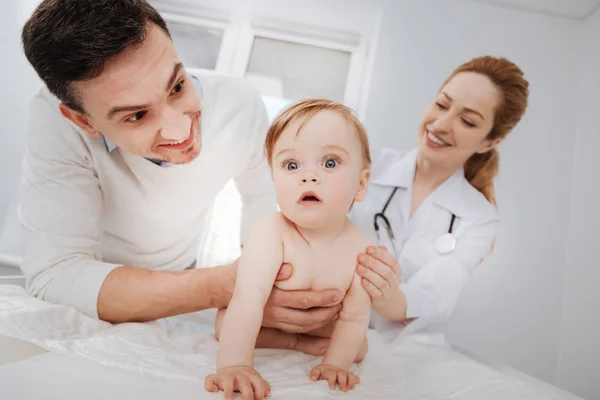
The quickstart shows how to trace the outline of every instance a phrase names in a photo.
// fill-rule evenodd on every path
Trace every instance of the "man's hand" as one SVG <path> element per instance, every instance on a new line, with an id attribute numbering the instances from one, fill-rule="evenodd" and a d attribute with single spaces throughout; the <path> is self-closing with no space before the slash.
<path id="1" fill-rule="evenodd" d="M 317 292 L 313 291 L 284 291 L 274 287 L 264 310 L 263 326 L 293 333 L 305 333 L 320 328 L 337 319 L 344 293 L 334 289 Z M 275 280 L 287 280 L 292 274 L 292 266 L 288 264 L 283 264 Z"/>

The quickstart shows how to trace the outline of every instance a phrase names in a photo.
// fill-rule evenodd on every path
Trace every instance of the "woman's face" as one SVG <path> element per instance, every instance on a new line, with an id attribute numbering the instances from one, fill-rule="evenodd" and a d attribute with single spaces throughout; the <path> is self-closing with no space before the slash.
<path id="1" fill-rule="evenodd" d="M 456 75 L 441 89 L 438 95 L 426 110 L 420 125 L 418 135 L 418 148 L 421 155 L 430 162 L 455 167 L 462 166 L 470 156 L 476 153 L 483 153 L 491 149 L 499 143 L 502 139 L 488 140 L 487 137 L 493 126 L 495 112 L 502 96 L 488 77 L 480 74 L 469 72 L 464 72 Z"/>

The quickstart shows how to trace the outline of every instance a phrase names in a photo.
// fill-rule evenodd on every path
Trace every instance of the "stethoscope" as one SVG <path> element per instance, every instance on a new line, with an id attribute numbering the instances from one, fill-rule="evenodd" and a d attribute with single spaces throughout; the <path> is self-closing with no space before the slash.
<path id="1" fill-rule="evenodd" d="M 379 242 L 381 242 L 378 219 L 381 219 L 385 225 L 385 229 L 391 242 L 395 253 L 395 236 L 388 219 L 385 215 L 386 210 L 398 189 L 396 186 L 388 198 L 381 212 L 374 214 L 374 228 Z M 436 241 L 436 250 L 442 254 L 446 254 L 454 250 L 456 245 L 456 240 L 453 234 L 453 227 L 456 217 L 456 216 L 453 212 L 448 232 L 439 236 Z"/>

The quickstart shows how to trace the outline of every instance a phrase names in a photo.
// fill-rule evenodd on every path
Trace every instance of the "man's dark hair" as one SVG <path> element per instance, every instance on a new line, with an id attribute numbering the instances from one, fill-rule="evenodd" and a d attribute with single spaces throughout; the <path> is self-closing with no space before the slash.
<path id="1" fill-rule="evenodd" d="M 140 46 L 145 39 L 152 23 L 156 24 L 170 37 L 169 31 L 163 18 L 146 0 L 43 0 L 26 23 L 22 31 L 22 39 L 25 55 L 50 92 L 69 107 L 81 113 L 85 113 L 79 96 L 72 83 L 92 79 L 98 76 L 102 73 L 105 62 L 132 46 Z"/>

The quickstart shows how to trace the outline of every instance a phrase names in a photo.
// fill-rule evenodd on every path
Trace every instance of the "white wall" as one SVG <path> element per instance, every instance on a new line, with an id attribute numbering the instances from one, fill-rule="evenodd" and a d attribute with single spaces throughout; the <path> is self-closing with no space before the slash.
<path id="1" fill-rule="evenodd" d="M 558 352 L 565 264 L 566 230 L 570 197 L 563 184 L 570 182 L 574 147 L 576 43 L 577 22 L 470 2 L 423 0 L 419 2 L 389 1 L 385 10 L 366 117 L 366 124 L 375 146 L 410 148 L 415 145 L 416 129 L 424 109 L 453 68 L 472 57 L 485 54 L 508 57 L 522 68 L 530 82 L 530 106 L 525 118 L 501 147 L 501 172 L 497 182 L 497 195 L 501 217 L 501 225 L 493 257 L 478 269 L 472 282 L 464 294 L 448 327 L 448 337 L 455 344 L 548 381 L 554 381 Z"/>
<path id="2" fill-rule="evenodd" d="M 578 79 L 577 84 L 577 114 L 574 159 L 574 170 L 572 183 L 569 239 L 567 251 L 567 269 L 561 331 L 561 341 L 558 372 L 558 384 L 586 399 L 600 399 L 600 375 L 598 371 L 600 360 L 600 321 L 598 313 L 600 306 L 600 256 L 598 252 L 598 245 L 600 221 L 600 190 L 598 174 L 598 150 L 600 146 L 600 126 L 598 122 L 598 110 L 600 103 L 600 11 L 596 11 L 582 26 L 580 34 Z"/>
<path id="3" fill-rule="evenodd" d="M 38 2 L 34 0 L 0 0 L 0 39 L 2 54 L 2 63 L 0 63 L 0 126 L 0 157 L 2 164 L 0 171 L 0 227 L 2 227 L 7 209 L 17 189 L 21 168 L 20 163 L 25 141 L 27 107 L 32 96 L 41 84 L 39 80 L 23 54 L 20 39 L 21 27 Z"/>

